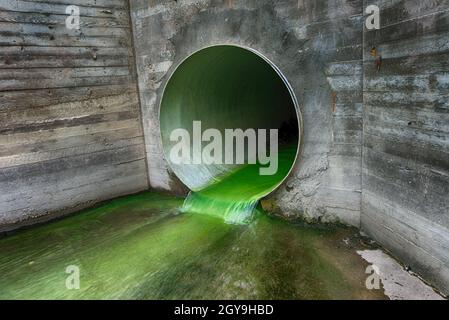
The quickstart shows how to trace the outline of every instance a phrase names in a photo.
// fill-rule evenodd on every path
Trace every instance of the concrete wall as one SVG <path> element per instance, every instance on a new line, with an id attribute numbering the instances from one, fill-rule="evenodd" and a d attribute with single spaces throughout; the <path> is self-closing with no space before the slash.
<path id="1" fill-rule="evenodd" d="M 169 190 L 179 189 L 180 184 L 170 171 L 163 157 L 159 130 L 158 109 L 163 87 L 173 69 L 187 56 L 204 47 L 216 44 L 234 44 L 258 50 L 280 68 L 291 84 L 299 101 L 304 120 L 303 150 L 298 168 L 289 180 L 274 196 L 280 209 L 292 216 L 303 215 L 316 219 L 331 220 L 338 219 L 359 227 L 361 192 L 362 66 L 362 0 L 307 1 L 270 1 L 266 0 L 224 1 L 201 0 L 197 1 L 161 1 L 131 0 L 131 15 L 133 23 L 135 48 L 148 161 L 151 187 Z"/>
<path id="2" fill-rule="evenodd" d="M 26 1 L 18 0 L 0 0 L 0 231 L 11 229 L 30 222 L 35 222 L 78 209 L 99 201 L 145 189 L 148 185 L 132 46 L 128 4 L 127 0 L 60 0 L 56 2 L 41 0 Z M 65 27 L 66 7 L 70 5 L 79 5 L 81 14 L 81 30 L 70 30 Z"/>
<path id="3" fill-rule="evenodd" d="M 444 292 L 449 293 L 449 9 L 449 1 L 367 1 L 366 5 L 374 3 L 381 7 L 381 29 L 377 31 L 365 31 L 364 42 L 364 134 L 363 157 L 363 186 L 361 228 L 371 236 L 434 284 L 438 284 Z M 369 54 L 373 46 L 383 58 L 379 72 L 375 65 L 375 58 Z"/>
<path id="4" fill-rule="evenodd" d="M 298 164 L 289 180 L 268 200 L 272 210 L 281 212 L 290 218 L 300 216 L 325 221 L 339 221 L 359 227 L 445 292 L 449 292 L 449 168 L 448 109 L 449 5 L 447 1 L 422 0 L 364 1 L 354 0 L 244 1 L 230 0 L 164 1 L 130 0 L 145 134 L 151 187 L 175 191 L 180 185 L 164 161 L 159 134 L 158 107 L 163 87 L 172 71 L 181 60 L 198 49 L 215 44 L 234 44 L 256 49 L 278 66 L 290 82 L 298 98 L 304 119 L 304 132 L 302 150 Z M 364 28 L 364 10 L 371 3 L 381 7 L 381 30 L 371 31 Z M 382 59 L 379 72 L 371 50 L 374 46 Z"/>

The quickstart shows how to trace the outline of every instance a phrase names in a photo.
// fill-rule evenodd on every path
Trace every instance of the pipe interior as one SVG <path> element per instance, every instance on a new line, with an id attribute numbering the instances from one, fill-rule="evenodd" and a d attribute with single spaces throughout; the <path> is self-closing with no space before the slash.
<path id="1" fill-rule="evenodd" d="M 228 172 L 235 169 L 235 165 L 219 164 L 176 164 L 170 161 L 170 150 L 177 143 L 170 140 L 170 134 L 174 129 L 181 128 L 186 129 L 192 138 L 193 121 L 201 121 L 202 131 L 211 128 L 219 129 L 224 138 L 224 129 L 279 129 L 279 148 L 288 145 L 294 145 L 297 151 L 299 140 L 299 122 L 294 100 L 289 90 L 288 85 L 268 61 L 250 50 L 235 46 L 221 45 L 203 49 L 191 55 L 176 68 L 165 87 L 160 108 L 160 125 L 163 148 L 167 161 L 178 178 L 191 190 L 197 191 L 211 184 Z M 268 178 L 273 189 L 285 178 L 289 170 L 274 180 Z M 289 166 L 293 166 L 296 155 L 290 152 Z M 195 152 L 194 148 L 190 148 L 191 152 Z"/>

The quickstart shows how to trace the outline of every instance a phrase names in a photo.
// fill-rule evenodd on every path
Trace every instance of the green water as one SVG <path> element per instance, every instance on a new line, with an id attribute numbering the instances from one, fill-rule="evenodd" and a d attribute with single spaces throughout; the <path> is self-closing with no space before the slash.
<path id="1" fill-rule="evenodd" d="M 277 184 L 279 184 L 288 173 L 293 164 L 296 155 L 297 147 L 293 145 L 285 147 L 280 149 L 278 155 L 278 169 L 275 175 L 259 175 L 260 164 L 246 165 L 240 167 L 232 173 L 225 176 L 213 184 L 197 192 L 191 192 L 184 203 L 183 208 L 184 212 L 198 213 L 212 215 L 223 218 L 225 222 L 235 224 L 241 224 L 248 223 L 252 219 L 255 208 L 260 198 L 270 193 Z"/>
<path id="2" fill-rule="evenodd" d="M 321 227 L 287 223 L 270 217 L 258 210 L 252 222 L 246 225 L 225 224 L 222 219 L 207 215 L 189 214 L 179 214 L 183 199 L 148 192 L 114 200 L 99 207 L 87 210 L 62 220 L 20 232 L 0 239 L 0 299 L 356 299 L 385 298 L 380 290 L 367 291 L 364 286 L 366 264 L 354 251 L 366 246 L 354 230 L 335 227 Z M 70 264 L 80 268 L 80 290 L 70 290 L 66 288 L 66 269 Z"/>

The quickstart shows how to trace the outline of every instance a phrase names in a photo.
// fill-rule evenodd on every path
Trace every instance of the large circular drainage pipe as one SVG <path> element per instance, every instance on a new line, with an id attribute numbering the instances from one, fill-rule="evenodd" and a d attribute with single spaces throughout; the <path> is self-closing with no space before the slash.
<path id="1" fill-rule="evenodd" d="M 160 125 L 163 148 L 167 160 L 173 171 L 184 184 L 193 191 L 203 190 L 236 168 L 233 164 L 175 163 L 170 159 L 170 151 L 180 141 L 171 141 L 170 137 L 175 129 L 186 129 L 193 141 L 193 121 L 201 121 L 201 131 L 211 128 L 218 129 L 225 138 L 225 129 L 274 129 L 278 129 L 280 155 L 278 172 L 274 175 L 254 176 L 250 173 L 242 174 L 238 181 L 232 181 L 222 196 L 260 198 L 270 193 L 279 186 L 288 175 L 296 160 L 300 141 L 300 116 L 296 100 L 287 81 L 272 63 L 255 51 L 236 46 L 226 45 L 219 45 L 199 50 L 184 60 L 174 71 L 165 87 L 160 107 Z M 194 147 L 192 140 L 189 147 L 192 159 L 202 150 Z M 203 147 L 209 142 L 202 142 Z M 289 150 L 283 153 L 284 148 Z"/>

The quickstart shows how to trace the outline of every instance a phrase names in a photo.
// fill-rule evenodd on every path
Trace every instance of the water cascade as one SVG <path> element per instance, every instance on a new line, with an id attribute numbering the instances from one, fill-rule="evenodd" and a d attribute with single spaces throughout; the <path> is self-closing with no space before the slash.
<path id="1" fill-rule="evenodd" d="M 221 216 L 226 222 L 240 224 L 250 220 L 254 209 L 259 199 L 267 195 L 279 186 L 289 173 L 296 159 L 300 136 L 300 118 L 295 98 L 285 78 L 273 64 L 255 51 L 235 46 L 221 45 L 203 49 L 191 55 L 180 64 L 172 74 L 165 88 L 160 108 L 160 124 L 162 141 L 166 158 L 174 172 L 191 191 L 184 204 L 182 211 Z M 273 129 L 277 129 L 278 157 L 277 171 L 269 175 L 261 175 L 259 170 L 265 166 L 258 162 L 253 164 L 241 164 L 207 161 L 194 161 L 206 158 L 201 152 L 210 143 L 211 137 L 201 140 L 208 128 L 214 130 L 225 138 L 227 130 L 265 130 L 267 134 L 266 143 L 271 145 L 268 132 Z M 185 130 L 187 138 L 185 142 L 188 153 L 193 161 L 179 163 L 171 158 L 172 148 L 179 144 L 179 140 L 173 140 L 173 132 L 180 129 Z M 194 131 L 196 124 L 201 124 L 203 136 Z M 221 146 L 223 155 L 229 152 L 222 142 Z"/>

